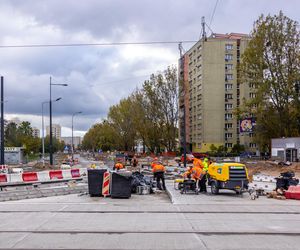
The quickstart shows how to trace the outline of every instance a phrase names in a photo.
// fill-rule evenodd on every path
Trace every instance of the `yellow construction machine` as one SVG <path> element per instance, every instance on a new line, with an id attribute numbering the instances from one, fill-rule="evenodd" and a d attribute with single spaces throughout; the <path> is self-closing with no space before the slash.
<path id="1" fill-rule="evenodd" d="M 226 162 L 222 163 L 213 163 L 209 166 L 208 171 L 208 183 L 211 187 L 211 194 L 218 194 L 220 189 L 226 189 L 235 191 L 238 194 L 242 194 L 243 192 L 248 190 L 248 185 L 249 181 L 248 172 L 246 166 L 243 164 L 232 162 Z"/>

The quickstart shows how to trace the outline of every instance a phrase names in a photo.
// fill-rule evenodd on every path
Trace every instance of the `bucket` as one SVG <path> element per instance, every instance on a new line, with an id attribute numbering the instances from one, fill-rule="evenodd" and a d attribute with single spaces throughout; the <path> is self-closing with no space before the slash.
<path id="1" fill-rule="evenodd" d="M 150 194 L 150 187 L 148 186 L 137 186 L 137 194 L 142 195 L 146 195 Z"/>

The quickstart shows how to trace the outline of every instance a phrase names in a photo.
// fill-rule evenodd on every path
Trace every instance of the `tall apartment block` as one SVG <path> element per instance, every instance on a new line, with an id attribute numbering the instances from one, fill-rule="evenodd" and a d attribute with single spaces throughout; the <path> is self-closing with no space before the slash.
<path id="1" fill-rule="evenodd" d="M 186 140 L 188 151 L 197 152 L 208 152 L 213 143 L 216 147 L 223 145 L 230 149 L 237 143 L 244 145 L 248 151 L 256 151 L 256 145 L 253 141 L 253 133 L 244 133 L 240 134 L 240 125 L 234 111 L 241 105 L 244 99 L 248 99 L 254 96 L 249 85 L 244 83 L 240 82 L 239 69 L 239 65 L 241 61 L 241 56 L 245 49 L 249 41 L 249 36 L 244 34 L 231 33 L 229 34 L 213 34 L 211 37 L 200 40 L 179 59 L 179 110 L 180 112 L 179 125 L 180 142 L 183 146 L 183 110 L 185 110 L 185 124 Z"/>
<path id="2" fill-rule="evenodd" d="M 61 141 L 61 126 L 58 124 L 52 124 L 52 136 L 56 138 L 57 140 Z M 46 126 L 46 135 L 50 135 L 50 126 Z"/>

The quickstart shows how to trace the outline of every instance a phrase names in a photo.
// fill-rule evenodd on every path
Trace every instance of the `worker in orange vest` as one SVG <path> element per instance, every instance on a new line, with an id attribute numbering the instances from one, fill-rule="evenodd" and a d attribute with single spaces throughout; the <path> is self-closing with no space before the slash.
<path id="1" fill-rule="evenodd" d="M 202 159 L 194 158 L 193 161 L 193 166 L 196 167 L 203 168 L 203 164 L 201 160 Z"/>
<path id="2" fill-rule="evenodd" d="M 118 170 L 117 171 L 124 168 L 123 164 L 119 162 L 115 164 L 114 169 Z"/>
<path id="3" fill-rule="evenodd" d="M 157 164 L 159 164 L 158 158 L 156 157 L 155 157 L 151 164 L 151 168 L 153 169 L 153 167 Z"/>
<path id="4" fill-rule="evenodd" d="M 202 170 L 204 169 L 198 166 L 194 166 L 191 171 L 192 173 L 192 178 L 196 180 L 197 183 L 198 181 L 198 187 L 200 191 L 201 189 L 201 180 L 205 174 L 206 173 Z"/>
<path id="5" fill-rule="evenodd" d="M 192 168 L 191 167 L 187 167 L 187 169 L 185 173 L 184 171 L 183 177 L 186 179 L 191 179 L 192 177 Z"/>
<path id="6" fill-rule="evenodd" d="M 158 189 L 162 190 L 166 190 L 165 183 L 165 179 L 164 175 L 165 171 L 166 171 L 164 166 L 161 164 L 155 164 L 152 170 L 153 174 L 154 174 L 154 178 L 156 178 L 157 185 Z M 162 180 L 162 186 L 161 188 L 160 180 Z"/>

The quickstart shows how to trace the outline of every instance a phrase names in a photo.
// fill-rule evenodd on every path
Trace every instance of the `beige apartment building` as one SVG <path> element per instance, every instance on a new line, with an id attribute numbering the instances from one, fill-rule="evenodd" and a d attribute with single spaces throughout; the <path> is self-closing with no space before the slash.
<path id="1" fill-rule="evenodd" d="M 61 140 L 61 126 L 58 124 L 52 124 L 52 136 L 59 140 L 60 142 Z M 46 135 L 50 135 L 50 126 L 47 126 L 46 129 Z"/>
<path id="2" fill-rule="evenodd" d="M 208 152 L 213 143 L 216 147 L 223 145 L 230 150 L 234 144 L 240 143 L 245 146 L 247 151 L 256 151 L 256 145 L 253 141 L 253 132 L 250 128 L 244 132 L 240 133 L 240 122 L 235 115 L 236 108 L 240 106 L 244 100 L 254 96 L 254 89 L 251 89 L 248 84 L 240 82 L 238 66 L 241 60 L 241 56 L 245 49 L 249 40 L 249 36 L 244 34 L 229 33 L 231 34 L 214 34 L 210 37 L 199 41 L 180 58 L 179 63 L 179 100 L 180 120 L 179 125 L 181 146 L 183 141 L 183 110 L 185 107 L 185 117 L 186 139 L 188 151 L 199 152 Z M 255 120 L 248 116 L 248 121 Z"/>
<path id="3" fill-rule="evenodd" d="M 40 129 L 39 129 L 35 127 L 32 128 L 32 133 L 33 137 L 39 138 L 40 136 Z"/>

